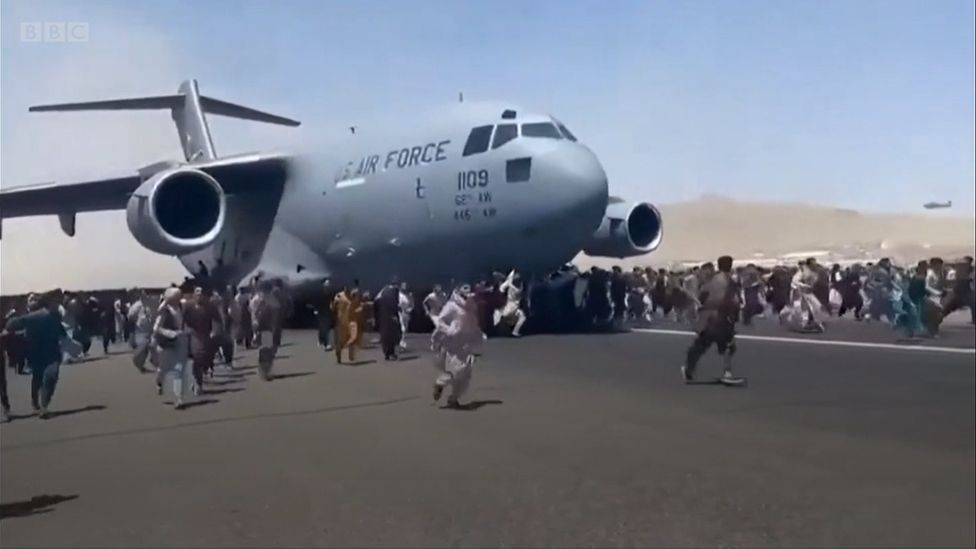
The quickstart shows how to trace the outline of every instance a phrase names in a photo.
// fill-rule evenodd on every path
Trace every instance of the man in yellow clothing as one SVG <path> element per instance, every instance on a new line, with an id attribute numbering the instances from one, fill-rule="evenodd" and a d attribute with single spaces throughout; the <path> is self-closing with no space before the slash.
<path id="1" fill-rule="evenodd" d="M 355 349 L 361 337 L 359 326 L 359 320 L 363 312 L 362 302 L 358 290 L 354 289 L 350 291 L 343 287 L 336 295 L 333 301 L 332 307 L 336 320 L 336 340 L 335 351 L 338 364 L 342 362 L 342 349 L 348 349 L 349 361 L 355 361 Z"/>

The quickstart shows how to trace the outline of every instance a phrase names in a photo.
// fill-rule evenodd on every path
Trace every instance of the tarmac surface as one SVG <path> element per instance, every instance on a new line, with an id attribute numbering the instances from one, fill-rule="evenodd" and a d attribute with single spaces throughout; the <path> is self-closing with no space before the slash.
<path id="1" fill-rule="evenodd" d="M 973 546 L 976 542 L 976 428 L 974 331 L 965 323 L 950 324 L 941 339 L 898 348 L 897 336 L 886 326 L 840 321 L 818 336 L 793 335 L 769 322 L 741 330 L 736 366 L 750 380 L 747 388 L 682 384 L 678 370 L 690 338 L 679 325 L 656 324 L 651 331 L 609 335 L 568 335 L 489 340 L 477 365 L 466 410 L 441 409 L 430 401 L 433 373 L 422 334 L 409 337 L 414 352 L 400 362 L 384 362 L 377 348 L 363 350 L 357 365 L 340 365 L 316 346 L 314 332 L 286 332 L 273 382 L 261 382 L 254 373 L 256 352 L 243 353 L 234 372 L 222 371 L 190 410 L 175 411 L 155 394 L 151 376 L 137 373 L 124 353 L 64 367 L 49 421 L 29 417 L 28 376 L 8 376 L 16 420 L 0 427 L 0 542 L 5 547 L 44 546 L 250 547 L 287 546 L 485 547 L 490 546 Z M 720 360 L 712 352 L 700 364 L 700 380 L 720 374 Z M 834 340 L 882 345 L 877 347 L 829 343 Z"/>

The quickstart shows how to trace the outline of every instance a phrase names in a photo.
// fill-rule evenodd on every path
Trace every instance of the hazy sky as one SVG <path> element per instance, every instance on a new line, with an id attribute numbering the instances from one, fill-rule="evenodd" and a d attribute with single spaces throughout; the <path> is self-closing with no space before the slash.
<path id="1" fill-rule="evenodd" d="M 218 154 L 291 145 L 320 134 L 338 131 L 362 118 L 425 110 L 455 100 L 461 90 L 466 98 L 509 100 L 548 111 L 562 119 L 602 160 L 616 195 L 669 203 L 711 193 L 758 200 L 810 200 L 860 209 L 914 211 L 925 201 L 951 199 L 962 213 L 973 214 L 976 172 L 975 9 L 972 1 L 644 1 L 387 1 L 178 2 L 174 1 L 58 2 L 5 0 L 1 5 L 0 154 L 3 186 L 115 174 L 181 153 L 167 113 L 26 114 L 29 104 L 173 92 L 183 78 L 196 77 L 204 93 L 300 119 L 305 123 L 299 130 L 210 118 Z M 44 285 L 159 283 L 182 275 L 178 262 L 138 249 L 119 214 L 81 215 L 75 240 L 62 236 L 55 218 L 6 221 L 1 252 L 3 293 Z M 66 21 L 89 23 L 88 43 L 21 42 L 21 22 Z"/>

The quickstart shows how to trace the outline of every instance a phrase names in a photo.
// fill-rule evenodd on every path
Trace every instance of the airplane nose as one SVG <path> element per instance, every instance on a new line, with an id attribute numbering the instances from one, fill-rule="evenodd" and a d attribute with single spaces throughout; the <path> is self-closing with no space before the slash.
<path id="1" fill-rule="evenodd" d="M 595 230 L 601 221 L 608 202 L 608 182 L 606 174 L 595 154 L 584 146 L 576 143 L 565 143 L 556 149 L 540 157 L 540 174 L 544 177 L 549 188 L 547 194 L 553 199 L 558 200 L 560 209 L 572 217 L 574 224 L 592 225 L 591 230 Z"/>

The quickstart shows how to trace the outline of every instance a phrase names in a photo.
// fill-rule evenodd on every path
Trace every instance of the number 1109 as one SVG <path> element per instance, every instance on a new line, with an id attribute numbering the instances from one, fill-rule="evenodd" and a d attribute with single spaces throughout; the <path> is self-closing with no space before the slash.
<path id="1" fill-rule="evenodd" d="M 457 186 L 458 190 L 473 189 L 477 187 L 485 187 L 489 184 L 489 179 L 487 170 L 483 169 L 476 171 L 472 170 L 458 173 Z"/>

